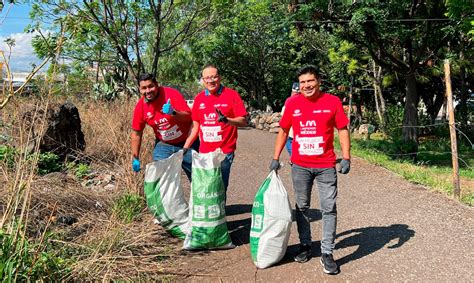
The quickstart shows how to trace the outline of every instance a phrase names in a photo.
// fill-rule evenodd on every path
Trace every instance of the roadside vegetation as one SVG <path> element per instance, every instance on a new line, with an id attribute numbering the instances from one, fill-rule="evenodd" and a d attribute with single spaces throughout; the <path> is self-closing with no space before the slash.
<path id="1" fill-rule="evenodd" d="M 351 127 L 354 131 L 353 154 L 436 191 L 452 196 L 451 154 L 446 111 L 444 61 L 450 59 L 452 86 L 456 107 L 462 202 L 474 206 L 474 149 L 473 41 L 474 37 L 472 3 L 462 0 L 406 1 L 223 1 L 207 1 L 64 1 L 31 1 L 31 24 L 26 30 L 36 33 L 31 47 L 43 63 L 33 68 L 36 75 L 22 88 L 14 88 L 7 78 L 12 77 L 7 62 L 15 50 L 15 42 L 11 37 L 5 40 L 7 50 L 0 50 L 3 88 L 0 97 L 0 277 L 6 281 L 156 281 L 177 279 L 169 266 L 180 256 L 175 248 L 179 244 L 154 223 L 143 198 L 143 173 L 133 174 L 130 164 L 130 122 L 137 95 L 137 77 L 146 71 L 158 76 L 160 84 L 177 87 L 190 102 L 200 89 L 199 73 L 204 64 L 217 64 L 224 84 L 239 90 L 249 110 L 280 110 L 289 94 L 298 68 L 308 64 L 317 65 L 322 75 L 322 89 L 340 97 L 351 120 Z M 39 113 L 45 113 L 54 103 L 72 102 L 79 110 L 86 147 L 71 159 L 63 160 L 53 152 L 40 152 L 37 134 L 22 122 L 25 109 L 33 109 L 30 122 L 41 131 L 47 124 Z M 142 153 L 148 161 L 153 144 L 153 132 L 146 130 Z M 360 126 L 370 124 L 376 131 L 368 141 L 356 135 Z M 97 185 L 105 180 L 110 186 Z M 22 1 L 8 1 L 15 6 Z"/>

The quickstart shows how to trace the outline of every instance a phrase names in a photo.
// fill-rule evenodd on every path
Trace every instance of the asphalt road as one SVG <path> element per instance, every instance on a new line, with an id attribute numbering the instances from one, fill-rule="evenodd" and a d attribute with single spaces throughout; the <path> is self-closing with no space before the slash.
<path id="1" fill-rule="evenodd" d="M 311 209 L 312 217 L 313 257 L 309 262 L 302 264 L 292 261 L 299 244 L 295 221 L 293 222 L 289 245 L 285 258 L 278 265 L 262 270 L 255 268 L 250 256 L 249 235 L 251 219 L 251 207 L 256 191 L 269 172 L 268 167 L 272 157 L 276 135 L 253 129 L 240 129 L 238 147 L 232 170 L 228 194 L 227 220 L 233 242 L 238 246 L 233 250 L 201 252 L 185 252 L 169 267 L 181 274 L 191 274 L 184 279 L 191 281 L 222 282 L 323 282 L 327 281 L 380 282 L 474 282 L 474 210 L 446 196 L 431 192 L 421 186 L 410 183 L 383 168 L 371 165 L 359 158 L 353 158 L 351 172 L 347 175 L 339 175 L 338 221 L 335 257 L 341 271 L 338 275 L 325 275 L 320 264 L 321 213 L 318 208 L 317 189 L 313 192 Z M 289 194 L 291 203 L 294 208 L 294 198 L 286 150 L 282 155 L 282 160 L 286 165 L 279 172 Z"/>

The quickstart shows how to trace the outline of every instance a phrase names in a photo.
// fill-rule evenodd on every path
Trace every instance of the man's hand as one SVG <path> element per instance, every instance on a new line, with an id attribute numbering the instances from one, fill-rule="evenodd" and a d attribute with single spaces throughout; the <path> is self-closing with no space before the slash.
<path id="1" fill-rule="evenodd" d="M 280 167 L 280 163 L 279 160 L 273 159 L 272 160 L 270 164 L 270 168 L 269 166 L 270 171 L 274 171 L 273 170 L 277 173 L 281 166 Z"/>
<path id="2" fill-rule="evenodd" d="M 346 159 L 342 159 L 340 163 L 340 168 L 339 173 L 344 174 L 345 174 L 349 173 L 350 169 L 350 160 Z"/>
<path id="3" fill-rule="evenodd" d="M 167 103 L 163 104 L 162 111 L 165 114 L 172 115 L 174 111 L 173 107 L 171 105 L 170 99 L 168 99 Z"/>
<path id="4" fill-rule="evenodd" d="M 134 172 L 139 172 L 140 170 L 140 160 L 136 158 L 134 158 L 132 162 L 132 168 Z"/>
<path id="5" fill-rule="evenodd" d="M 183 156 L 188 152 L 189 148 L 187 148 L 183 147 Z"/>
<path id="6" fill-rule="evenodd" d="M 224 123 L 228 124 L 226 123 L 228 123 L 228 118 L 224 116 L 222 112 L 219 109 L 215 108 L 216 111 L 218 115 L 218 121 Z"/>

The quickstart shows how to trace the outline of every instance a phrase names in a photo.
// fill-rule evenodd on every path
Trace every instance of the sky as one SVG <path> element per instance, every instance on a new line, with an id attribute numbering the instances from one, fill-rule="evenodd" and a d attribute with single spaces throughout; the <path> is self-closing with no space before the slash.
<path id="1" fill-rule="evenodd" d="M 34 34 L 25 33 L 24 30 L 30 22 L 29 13 L 31 6 L 28 4 L 17 4 L 13 5 L 6 3 L 0 15 L 0 50 L 4 51 L 7 57 L 9 53 L 8 45 L 4 42 L 7 38 L 11 38 L 15 40 L 15 45 L 12 49 L 9 65 L 12 72 L 28 72 L 32 70 L 32 63 L 38 65 L 42 62 L 35 55 L 31 45 L 31 41 L 34 36 Z M 0 61 L 4 61 L 3 60 L 0 56 Z"/>

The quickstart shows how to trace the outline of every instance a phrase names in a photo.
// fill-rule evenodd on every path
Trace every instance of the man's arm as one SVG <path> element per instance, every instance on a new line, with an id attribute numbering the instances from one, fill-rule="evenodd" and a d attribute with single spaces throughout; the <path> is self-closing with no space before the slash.
<path id="1" fill-rule="evenodd" d="M 278 161 L 282 150 L 284 147 L 288 137 L 289 129 L 280 128 L 279 132 L 276 139 L 274 150 L 274 154 L 273 159 Z"/>
<path id="2" fill-rule="evenodd" d="M 140 131 L 132 130 L 131 137 L 131 144 L 132 154 L 133 158 L 139 159 L 139 157 L 141 145 L 143 131 Z"/>
<path id="3" fill-rule="evenodd" d="M 338 130 L 339 140 L 341 148 L 342 154 L 343 159 L 349 160 L 351 159 L 350 150 L 350 136 L 348 128 L 346 127 L 339 129 Z"/>
<path id="4" fill-rule="evenodd" d="M 228 124 L 234 126 L 239 127 L 243 127 L 247 126 L 247 116 L 242 116 L 238 117 L 232 118 L 227 118 L 228 122 Z"/>
<path id="5" fill-rule="evenodd" d="M 175 109 L 175 115 L 174 113 L 173 117 L 176 121 L 183 122 L 187 122 L 191 121 L 191 113 L 187 111 L 176 111 Z"/>
<path id="6" fill-rule="evenodd" d="M 186 139 L 185 143 L 183 147 L 186 148 L 190 148 L 191 146 L 197 138 L 199 133 L 199 129 L 200 123 L 196 121 L 193 121 L 191 132 L 187 139 Z"/>

